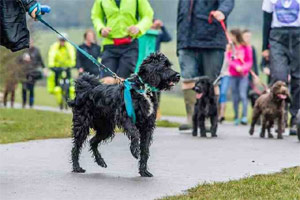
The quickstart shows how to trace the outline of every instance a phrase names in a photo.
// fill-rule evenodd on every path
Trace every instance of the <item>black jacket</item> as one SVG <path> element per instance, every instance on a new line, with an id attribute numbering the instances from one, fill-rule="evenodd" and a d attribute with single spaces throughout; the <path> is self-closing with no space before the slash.
<path id="1" fill-rule="evenodd" d="M 41 56 L 40 51 L 37 47 L 30 47 L 28 50 L 27 48 L 25 52 L 18 57 L 18 63 L 22 65 L 23 69 L 23 74 L 26 79 L 26 82 L 29 83 L 34 84 L 34 82 L 42 77 L 41 70 L 40 72 L 39 68 L 45 68 L 45 66 Z M 30 62 L 26 62 L 24 59 L 25 54 L 28 54 L 26 55 L 30 56 Z"/>
<path id="2" fill-rule="evenodd" d="M 37 2 L 34 0 L 1 0 L 0 3 L 0 45 L 4 46 L 14 52 L 29 47 L 29 32 L 27 28 L 26 19 L 26 13 L 32 5 L 33 5 Z"/>
<path id="3" fill-rule="evenodd" d="M 212 24 L 208 24 L 208 18 L 211 11 L 218 10 L 224 13 L 227 18 L 231 12 L 234 6 L 234 0 L 179 0 L 178 10 L 177 25 L 177 50 L 181 49 L 190 48 L 210 48 L 225 49 L 227 41 L 223 30 L 219 22 L 214 19 Z"/>
<path id="4" fill-rule="evenodd" d="M 78 69 L 81 68 L 83 68 L 84 72 L 88 72 L 91 74 L 95 74 L 93 75 L 97 76 L 99 75 L 99 71 L 98 67 L 94 64 L 87 58 L 78 51 L 77 50 L 77 55 L 76 66 Z M 79 47 L 81 48 L 97 59 L 100 58 L 101 55 L 100 50 L 100 46 L 96 44 L 92 44 L 91 48 L 84 43 Z"/>

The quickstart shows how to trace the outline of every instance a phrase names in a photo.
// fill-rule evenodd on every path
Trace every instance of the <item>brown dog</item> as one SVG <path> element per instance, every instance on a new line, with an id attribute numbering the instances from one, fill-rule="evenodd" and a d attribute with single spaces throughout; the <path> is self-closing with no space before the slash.
<path id="1" fill-rule="evenodd" d="M 285 126 L 285 112 L 286 102 L 290 101 L 290 96 L 289 91 L 286 84 L 282 81 L 278 81 L 271 87 L 270 92 L 261 95 L 257 100 L 254 107 L 252 120 L 250 132 L 249 132 L 252 136 L 254 132 L 254 127 L 261 114 L 262 116 L 262 129 L 260 135 L 260 137 L 264 138 L 266 128 L 268 131 L 268 137 L 273 139 L 273 135 L 271 133 L 271 129 L 276 119 L 278 120 L 278 134 L 277 139 L 283 139 L 282 134 L 284 130 Z"/>

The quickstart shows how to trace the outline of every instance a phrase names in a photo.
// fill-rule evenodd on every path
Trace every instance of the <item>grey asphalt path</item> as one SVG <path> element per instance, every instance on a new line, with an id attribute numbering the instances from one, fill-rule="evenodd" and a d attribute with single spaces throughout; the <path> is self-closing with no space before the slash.
<path id="1" fill-rule="evenodd" d="M 94 163 L 88 150 L 88 144 L 83 150 L 81 158 L 81 165 L 88 171 L 84 174 L 77 174 L 71 173 L 70 157 L 71 139 L 59 139 L 43 140 L 12 144 L 0 145 L 0 199 L 7 200 L 91 200 L 97 199 L 102 200 L 110 199 L 135 200 L 153 199 L 169 195 L 181 193 L 199 183 L 215 181 L 226 181 L 245 177 L 256 174 L 276 172 L 284 168 L 300 165 L 300 144 L 295 137 L 286 137 L 282 140 L 270 139 L 260 139 L 257 132 L 254 137 L 247 136 L 248 127 L 237 127 L 228 124 L 220 126 L 219 137 L 215 139 L 207 138 L 208 139 L 196 138 L 186 133 L 179 133 L 177 129 L 157 128 L 154 135 L 154 139 L 151 149 L 151 156 L 149 162 L 149 169 L 154 174 L 154 178 L 142 178 L 138 176 L 137 162 L 131 155 L 129 149 L 129 140 L 122 134 L 118 134 L 111 143 L 104 144 L 99 148 L 108 165 L 108 169 L 101 168 Z"/>

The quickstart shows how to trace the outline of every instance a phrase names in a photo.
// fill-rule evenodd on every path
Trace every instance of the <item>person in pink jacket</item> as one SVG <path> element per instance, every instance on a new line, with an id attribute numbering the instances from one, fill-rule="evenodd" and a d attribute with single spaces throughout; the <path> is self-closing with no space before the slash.
<path id="1" fill-rule="evenodd" d="M 234 29 L 230 31 L 233 43 L 234 43 L 234 48 L 232 49 L 229 48 L 226 53 L 226 58 L 228 62 L 228 68 L 230 76 L 231 82 L 232 93 L 233 103 L 235 115 L 235 120 L 234 122 L 236 126 L 240 123 L 247 126 L 247 108 L 248 104 L 247 93 L 249 82 L 248 75 L 250 71 L 253 64 L 253 58 L 252 47 L 244 42 L 241 31 L 238 29 Z M 240 121 L 239 117 L 239 103 L 242 102 L 243 108 L 242 117 Z"/>

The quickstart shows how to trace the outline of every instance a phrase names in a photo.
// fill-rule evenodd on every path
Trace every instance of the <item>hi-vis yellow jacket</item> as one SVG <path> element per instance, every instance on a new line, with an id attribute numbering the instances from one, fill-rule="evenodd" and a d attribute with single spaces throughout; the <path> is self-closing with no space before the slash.
<path id="1" fill-rule="evenodd" d="M 48 54 L 48 67 L 59 67 L 70 68 L 75 67 L 76 61 L 76 53 L 75 48 L 69 43 L 67 42 L 66 41 L 64 46 L 60 46 L 60 44 L 59 42 L 55 42 L 50 48 Z"/>

